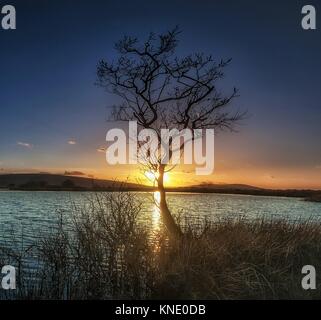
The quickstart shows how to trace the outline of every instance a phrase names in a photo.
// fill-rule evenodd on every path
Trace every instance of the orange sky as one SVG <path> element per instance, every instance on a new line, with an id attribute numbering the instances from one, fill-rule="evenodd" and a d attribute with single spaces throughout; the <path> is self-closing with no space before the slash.
<path id="1" fill-rule="evenodd" d="M 255 186 L 276 189 L 285 189 L 289 188 L 304 189 L 321 189 L 321 168 L 317 167 L 313 169 L 307 170 L 303 168 L 254 168 L 249 166 L 244 168 L 227 168 L 222 165 L 217 165 L 217 167 L 212 175 L 206 176 L 196 176 L 193 166 L 179 166 L 167 174 L 167 178 L 165 182 L 166 186 L 186 186 L 204 183 L 248 184 Z M 72 172 L 75 171 L 83 172 L 85 176 L 93 176 L 98 179 L 109 179 L 123 181 L 129 181 L 139 183 L 150 184 L 150 180 L 145 176 L 144 172 L 133 165 L 115 166 L 107 166 L 104 168 L 73 167 L 65 168 L 51 168 L 31 169 L 9 170 L 5 172 L 46 172 L 62 174 L 66 171 Z"/>

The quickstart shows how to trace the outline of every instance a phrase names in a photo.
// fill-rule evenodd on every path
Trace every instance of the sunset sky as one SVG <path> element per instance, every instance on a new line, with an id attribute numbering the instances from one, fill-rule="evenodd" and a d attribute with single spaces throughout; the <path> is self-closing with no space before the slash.
<path id="1" fill-rule="evenodd" d="M 321 7 L 319 1 L 234 1 L 184 1 L 180 0 L 144 1 L 95 1 L 87 2 L 66 0 L 62 1 L 11 1 L 17 12 L 17 31 L 0 31 L 0 116 L 0 173 L 17 172 L 43 172 L 60 173 L 76 171 L 99 178 L 136 180 L 139 172 L 135 166 L 108 166 L 101 148 L 106 146 L 105 140 L 106 132 L 113 125 L 106 122 L 108 108 L 119 100 L 95 85 L 97 62 L 101 59 L 115 59 L 114 43 L 125 34 L 134 35 L 144 40 L 150 31 L 164 32 L 178 24 L 182 31 L 178 54 L 189 54 L 200 50 L 219 58 L 234 58 L 221 85 L 223 90 L 227 92 L 235 85 L 240 91 L 240 97 L 234 101 L 234 107 L 248 111 L 249 117 L 241 123 L 236 133 L 222 133 L 215 138 L 215 170 L 212 176 L 195 176 L 193 168 L 188 166 L 178 168 L 170 174 L 168 185 L 189 185 L 199 183 L 243 183 L 272 188 L 321 188 L 321 25 L 314 31 L 304 31 L 301 27 L 301 7 L 306 4 L 315 4 L 321 22 Z"/>

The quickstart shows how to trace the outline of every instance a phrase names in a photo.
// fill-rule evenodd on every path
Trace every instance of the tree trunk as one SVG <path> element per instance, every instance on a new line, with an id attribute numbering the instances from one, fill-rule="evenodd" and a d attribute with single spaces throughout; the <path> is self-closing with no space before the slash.
<path id="1" fill-rule="evenodd" d="M 181 236 L 182 232 L 180 228 L 176 223 L 167 205 L 166 198 L 166 192 L 164 186 L 164 175 L 165 165 L 160 165 L 159 170 L 159 175 L 157 180 L 158 184 L 158 190 L 160 194 L 160 204 L 159 202 L 161 216 L 165 226 L 171 235 L 176 236 Z"/>

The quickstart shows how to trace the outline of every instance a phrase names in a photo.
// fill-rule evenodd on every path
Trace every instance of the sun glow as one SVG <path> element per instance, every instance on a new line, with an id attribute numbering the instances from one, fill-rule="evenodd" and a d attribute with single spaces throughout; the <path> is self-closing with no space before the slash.
<path id="1" fill-rule="evenodd" d="M 144 174 L 147 179 L 152 182 L 156 182 L 155 181 L 158 177 L 159 176 L 157 172 L 150 171 L 146 171 Z M 170 182 L 170 178 L 169 173 L 165 172 L 164 175 L 164 184 L 166 184 Z"/>

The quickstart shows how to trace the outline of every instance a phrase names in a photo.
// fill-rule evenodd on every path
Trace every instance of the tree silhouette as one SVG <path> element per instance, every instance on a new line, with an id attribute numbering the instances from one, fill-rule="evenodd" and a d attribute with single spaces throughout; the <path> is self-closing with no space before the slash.
<path id="1" fill-rule="evenodd" d="M 160 132 L 162 128 L 183 130 L 184 129 L 201 129 L 214 128 L 216 132 L 224 129 L 233 130 L 235 123 L 243 118 L 244 114 L 237 111 L 233 112 L 227 109 L 230 103 L 238 95 L 235 87 L 229 95 L 223 95 L 217 87 L 217 82 L 224 77 L 224 68 L 230 63 L 231 59 L 216 61 L 212 56 L 198 53 L 181 57 L 176 56 L 175 51 L 178 44 L 179 29 L 177 27 L 172 30 L 160 35 L 150 34 L 147 40 L 142 43 L 136 38 L 125 36 L 114 45 L 118 55 L 116 62 L 100 61 L 97 68 L 98 84 L 122 99 L 122 103 L 112 108 L 112 119 L 124 121 L 136 120 L 139 128 L 152 129 L 157 134 L 160 149 L 161 145 Z M 156 161 L 149 161 L 148 166 L 155 174 L 155 178 L 160 194 L 160 212 L 165 225 L 171 234 L 181 234 L 181 230 L 175 222 L 167 205 L 166 198 L 166 191 L 164 185 L 164 173 L 168 170 L 168 164 L 163 163 L 159 157 Z M 170 151 L 166 158 L 170 161 L 173 153 Z M 185 142 L 181 142 L 179 149 L 183 151 Z"/>

